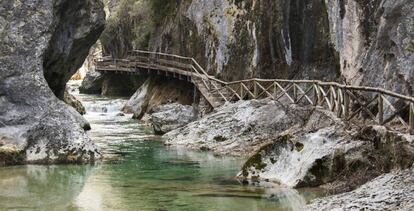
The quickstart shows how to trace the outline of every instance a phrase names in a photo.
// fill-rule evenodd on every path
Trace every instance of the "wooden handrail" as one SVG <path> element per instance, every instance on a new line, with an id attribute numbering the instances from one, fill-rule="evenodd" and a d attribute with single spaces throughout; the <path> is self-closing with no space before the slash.
<path id="1" fill-rule="evenodd" d="M 226 102 L 231 100 L 236 95 L 238 101 L 250 96 L 254 99 L 264 96 L 277 100 L 286 97 L 295 104 L 304 101 L 313 105 L 327 106 L 331 111 L 337 111 L 337 116 L 350 120 L 354 118 L 359 114 L 363 112 L 380 125 L 389 123 L 392 119 L 397 118 L 403 125 L 408 126 L 409 133 L 414 134 L 414 97 L 401 94 L 381 88 L 362 86 L 358 86 L 315 80 L 266 79 L 254 78 L 227 82 L 216 78 L 208 74 L 205 70 L 194 58 L 159 52 L 154 52 L 139 50 L 134 50 L 129 52 L 128 59 L 114 59 L 111 57 L 105 57 L 94 60 L 97 67 L 108 70 L 107 65 L 114 65 L 117 72 L 119 67 L 131 67 L 130 63 L 137 64 L 147 63 L 147 65 L 153 68 L 162 67 L 168 71 L 172 68 L 177 70 L 191 72 L 190 76 L 199 78 L 204 86 L 210 93 L 217 92 L 222 99 Z M 395 108 L 386 97 L 391 97 L 405 101 L 409 108 L 409 119 L 408 124 L 398 114 L 402 111 Z M 353 92 L 368 92 L 373 94 L 374 98 L 370 100 L 362 101 Z M 378 118 L 369 110 L 368 106 L 372 105 L 372 103 L 378 103 Z M 393 113 L 384 121 L 384 112 L 386 112 L 384 105 Z M 360 107 L 351 111 L 350 103 L 352 102 Z M 231 91 L 232 97 L 227 96 L 223 91 Z M 232 85 L 240 88 L 233 89 Z M 257 93 L 260 88 L 261 94 Z M 313 92 L 313 96 L 308 94 Z"/>

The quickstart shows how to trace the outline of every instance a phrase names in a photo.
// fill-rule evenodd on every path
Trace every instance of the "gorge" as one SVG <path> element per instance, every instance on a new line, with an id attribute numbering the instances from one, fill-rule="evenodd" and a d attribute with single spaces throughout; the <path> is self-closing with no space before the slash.
<path id="1" fill-rule="evenodd" d="M 25 0 L 0 1 L 0 167 L 0 185 L 4 191 L 0 194 L 0 209 L 93 210 L 409 210 L 414 209 L 414 177 L 413 172 L 414 142 L 414 2 L 407 0 L 275 0 L 120 0 Z"/>

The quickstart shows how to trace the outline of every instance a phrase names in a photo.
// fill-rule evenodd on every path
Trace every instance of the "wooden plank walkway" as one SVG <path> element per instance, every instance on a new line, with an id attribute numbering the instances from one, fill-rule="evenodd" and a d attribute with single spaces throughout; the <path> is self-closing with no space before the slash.
<path id="1" fill-rule="evenodd" d="M 194 58 L 156 52 L 152 52 L 135 50 L 131 52 L 126 59 L 113 59 L 110 57 L 106 57 L 96 60 L 96 70 L 102 72 L 109 72 L 123 74 L 155 74 L 187 80 L 193 83 L 202 95 L 214 109 L 220 106 L 227 102 L 232 102 L 240 100 L 270 98 L 276 101 L 289 101 L 296 104 L 317 106 L 325 108 L 337 114 L 338 118 L 354 122 L 361 121 L 365 122 L 368 121 L 373 124 L 384 125 L 395 130 L 405 130 L 411 134 L 414 134 L 414 98 L 380 88 L 357 86 L 351 86 L 334 82 L 326 82 L 314 80 L 260 79 L 256 78 L 230 82 L 226 82 L 218 79 L 208 74 L 199 64 Z"/>

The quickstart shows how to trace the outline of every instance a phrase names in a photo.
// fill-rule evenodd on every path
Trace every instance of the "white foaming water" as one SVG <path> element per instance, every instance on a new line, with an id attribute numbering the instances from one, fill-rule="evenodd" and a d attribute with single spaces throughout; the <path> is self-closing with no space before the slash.
<path id="1" fill-rule="evenodd" d="M 135 141 L 140 140 L 154 139 L 154 137 L 151 133 L 148 128 L 142 126 L 137 121 L 132 119 L 132 114 L 126 114 L 121 111 L 128 99 L 126 98 L 110 98 L 97 95 L 88 95 L 80 94 L 78 89 L 81 83 L 78 81 L 70 81 L 68 84 L 69 90 L 71 94 L 81 101 L 86 111 L 85 118 L 91 125 L 92 130 L 87 133 L 99 148 L 104 149 L 106 154 L 110 154 L 112 153 L 107 151 L 110 149 L 109 145 L 124 143 L 131 140 Z"/>
<path id="2" fill-rule="evenodd" d="M 87 113 L 94 113 L 103 114 L 101 113 L 108 114 L 114 114 L 116 115 L 120 113 L 122 108 L 126 102 L 126 100 L 109 100 L 111 101 L 103 100 L 93 100 L 95 101 L 84 102 L 83 104 L 85 108 Z"/>

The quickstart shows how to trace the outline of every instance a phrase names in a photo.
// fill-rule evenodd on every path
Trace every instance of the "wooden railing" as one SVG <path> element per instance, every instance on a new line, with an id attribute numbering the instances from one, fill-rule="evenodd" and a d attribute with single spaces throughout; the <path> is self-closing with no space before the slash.
<path id="1" fill-rule="evenodd" d="M 296 80 L 274 79 L 260 79 L 256 78 L 230 82 L 226 82 L 218 79 L 208 74 L 194 58 L 186 57 L 170 54 L 135 50 L 131 52 L 127 59 L 113 59 L 108 57 L 97 60 L 97 67 L 102 69 L 111 66 L 120 71 L 124 70 L 127 71 L 138 67 L 151 69 L 155 70 L 160 69 L 177 73 L 184 72 L 201 80 L 206 89 L 213 93 L 217 93 L 225 102 L 252 99 L 269 98 L 276 101 L 289 101 L 296 104 L 319 106 L 336 113 L 338 117 L 348 121 L 368 121 L 380 125 L 388 126 L 396 130 L 406 129 L 410 134 L 414 134 L 414 97 L 402 95 L 385 89 L 361 86 L 353 86 L 341 84 L 334 82 L 324 82 L 316 80 Z"/>

